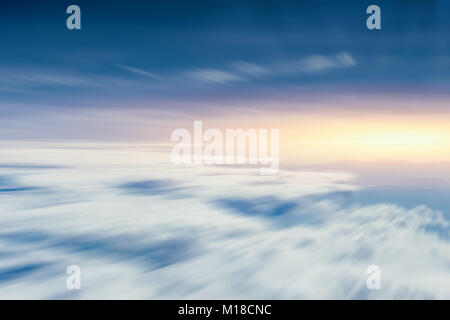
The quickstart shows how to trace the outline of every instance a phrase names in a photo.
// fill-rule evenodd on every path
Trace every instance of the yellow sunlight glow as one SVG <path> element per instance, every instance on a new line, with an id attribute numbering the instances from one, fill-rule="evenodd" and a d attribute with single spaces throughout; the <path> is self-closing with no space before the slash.
<path id="1" fill-rule="evenodd" d="M 281 133 L 282 154 L 289 157 L 294 157 L 300 161 L 311 162 L 326 162 L 356 160 L 362 161 L 392 160 L 414 162 L 437 162 L 450 161 L 450 119 L 446 117 L 433 117 L 429 118 L 397 116 L 393 116 L 381 118 L 371 117 L 342 117 L 323 114 L 319 116 L 306 116 L 301 118 L 294 127 Z"/>

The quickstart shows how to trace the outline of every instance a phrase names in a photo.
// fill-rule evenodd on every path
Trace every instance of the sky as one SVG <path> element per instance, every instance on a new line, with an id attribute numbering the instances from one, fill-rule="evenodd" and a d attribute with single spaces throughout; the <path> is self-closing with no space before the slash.
<path id="1" fill-rule="evenodd" d="M 361 155 L 360 142 L 387 147 L 383 141 L 397 141 L 397 145 L 408 143 L 408 138 L 419 142 L 418 147 L 435 143 L 437 134 L 441 150 L 449 141 L 450 133 L 447 128 L 450 63 L 449 6 L 448 1 L 377 1 L 381 9 L 382 30 L 367 30 L 366 25 L 368 1 L 257 1 L 189 1 L 78 1 L 81 11 L 81 30 L 67 30 L 66 25 L 66 9 L 72 1 L 8 1 L 0 3 L 0 34 L 2 46 L 0 53 L 0 133 L 3 140 L 69 140 L 148 141 L 169 142 L 170 133 L 177 128 L 191 126 L 194 120 L 204 120 L 207 126 L 225 128 L 234 127 L 283 128 L 282 137 L 291 154 L 300 140 L 304 138 L 302 148 L 311 141 L 343 141 Z M 374 129 L 364 137 L 356 137 L 365 126 Z M 396 127 L 400 120 L 402 128 L 386 133 L 386 128 Z M 341 128 L 354 128 L 350 135 Z M 402 158 L 412 158 L 410 153 Z M 376 136 L 381 131 L 385 136 Z"/>
<path id="2" fill-rule="evenodd" d="M 449 1 L 378 1 L 382 14 L 382 30 L 373 31 L 366 28 L 366 9 L 371 1 L 261 1 L 257 3 L 244 1 L 78 1 L 82 14 L 82 30 L 70 31 L 65 27 L 66 9 L 73 1 L 2 1 L 0 8 L 0 33 L 2 48 L 0 55 L 0 96 L 2 116 L 55 109 L 60 110 L 83 108 L 130 108 L 137 107 L 154 110 L 181 109 L 214 113 L 214 108 L 199 107 L 199 101 L 209 105 L 219 101 L 278 101 L 277 109 L 290 108 L 282 103 L 309 99 L 332 100 L 334 96 L 374 94 L 411 96 L 424 95 L 437 100 L 448 93 L 450 61 Z M 355 106 L 374 109 L 380 106 Z M 188 107 L 183 102 L 192 102 Z"/>

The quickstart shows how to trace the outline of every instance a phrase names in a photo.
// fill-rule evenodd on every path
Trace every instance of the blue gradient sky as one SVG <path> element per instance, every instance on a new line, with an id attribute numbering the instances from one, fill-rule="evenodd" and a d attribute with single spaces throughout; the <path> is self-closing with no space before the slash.
<path id="1" fill-rule="evenodd" d="M 250 103 L 256 109 L 300 109 L 305 106 L 297 101 L 336 101 L 336 97 L 393 96 L 408 100 L 423 99 L 446 100 L 450 83 L 450 10 L 448 1 L 375 1 L 382 9 L 382 31 L 369 31 L 365 26 L 367 6 L 374 1 L 234 1 L 76 1 L 82 12 L 82 31 L 66 30 L 66 8 L 74 1 L 18 1 L 0 3 L 0 32 L 2 47 L 0 54 L 0 113 L 5 121 L 8 117 L 26 125 L 32 136 L 29 116 L 86 109 L 91 111 L 108 109 L 131 110 L 136 107 L 151 110 L 215 115 L 217 102 Z M 370 106 L 352 103 L 345 105 L 345 101 L 339 106 L 348 109 L 373 109 L 386 108 L 383 103 Z M 2 135 L 9 138 L 22 138 L 30 136 L 12 127 Z M 447 109 L 441 104 L 425 108 Z M 258 101 L 274 101 L 270 106 Z M 399 103 L 387 109 L 402 108 Z M 59 135 L 56 128 L 49 136 Z M 34 119 L 35 124 L 45 120 Z"/>

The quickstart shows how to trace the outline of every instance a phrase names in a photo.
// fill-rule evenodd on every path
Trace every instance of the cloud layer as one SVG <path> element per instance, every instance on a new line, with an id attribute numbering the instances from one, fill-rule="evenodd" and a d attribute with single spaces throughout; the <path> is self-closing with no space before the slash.
<path id="1" fill-rule="evenodd" d="M 152 145 L 84 144 L 3 145 L 1 156 L 4 162 L 0 170 L 0 298 L 65 298 L 69 299 L 120 298 L 253 299 L 262 298 L 285 299 L 365 299 L 450 298 L 450 250 L 448 221 L 440 211 L 423 206 L 407 209 L 396 203 L 378 203 L 371 205 L 341 200 L 361 190 L 350 173 L 282 170 L 278 176 L 258 176 L 258 168 L 208 167 L 179 167 L 168 163 L 168 153 Z M 66 288 L 66 268 L 70 265 L 80 265 L 82 273 L 82 290 L 72 292 Z M 377 264 L 382 270 L 382 289 L 371 291 L 366 288 L 367 266 Z"/>

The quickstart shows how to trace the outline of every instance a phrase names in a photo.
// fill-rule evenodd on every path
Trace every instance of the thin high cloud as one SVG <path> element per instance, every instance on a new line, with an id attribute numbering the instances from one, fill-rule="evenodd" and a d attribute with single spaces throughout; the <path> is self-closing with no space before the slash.
<path id="1" fill-rule="evenodd" d="M 125 71 L 135 74 L 151 78 L 157 79 L 161 78 L 159 76 L 155 74 L 142 69 L 137 68 L 126 65 L 119 64 L 117 67 Z"/>
<path id="2" fill-rule="evenodd" d="M 120 92 L 126 94 L 130 94 L 134 91 L 143 91 L 154 88 L 156 90 L 161 89 L 165 89 L 160 76 L 140 69 L 125 65 L 111 65 L 107 67 L 108 73 L 91 70 L 74 70 L 70 68 L 55 68 L 55 69 L 40 67 L 31 68 L 22 66 L 0 69 L 0 98 L 3 93 L 9 97 L 13 94 L 13 102 L 28 101 L 30 97 L 37 97 L 47 102 L 50 96 L 52 101 L 56 98 L 65 98 L 67 92 L 76 92 L 77 95 L 75 99 L 81 99 L 85 97 L 91 97 L 95 90 L 96 96 L 109 96 L 113 93 Z M 117 73 L 117 69 L 123 70 L 123 73 Z M 48 106 L 52 104 L 43 102 Z"/>
<path id="3" fill-rule="evenodd" d="M 302 72 L 322 72 L 330 69 L 354 67 L 357 64 L 355 59 L 349 54 L 344 52 L 333 56 L 315 55 L 302 59 L 297 63 L 289 63 L 293 66 L 293 71 Z"/>
<path id="4" fill-rule="evenodd" d="M 92 71 L 88 72 L 84 71 L 75 71 L 68 68 L 59 69 L 37 68 L 18 67 L 14 68 L 3 69 L 1 73 L 4 74 L 0 78 L 0 92 L 3 87 L 5 91 L 26 91 L 31 94 L 35 93 L 39 94 L 41 89 L 69 89 L 73 88 L 89 90 L 94 89 L 99 91 L 106 90 L 117 87 L 124 87 L 133 84 L 138 84 L 139 82 L 128 77 L 123 77 L 107 75 Z M 54 92 L 56 96 L 60 92 Z"/>
<path id="5" fill-rule="evenodd" d="M 243 61 L 240 61 L 233 64 L 233 67 L 239 72 L 246 75 L 258 77 L 263 76 L 269 73 L 270 73 L 270 71 L 264 67 L 260 66 L 260 65 Z"/>
<path id="6" fill-rule="evenodd" d="M 199 69 L 188 73 L 188 76 L 193 79 L 204 82 L 215 83 L 226 83 L 239 81 L 243 81 L 245 79 L 240 76 L 236 74 L 226 71 L 215 69 Z"/>
<path id="7" fill-rule="evenodd" d="M 54 86 L 61 87 L 88 87 L 93 86 L 97 87 L 100 86 L 99 82 L 82 74 L 74 74 L 73 72 L 63 71 L 35 70 L 22 69 L 10 69 L 2 71 L 3 75 L 0 78 L 0 83 L 5 84 L 10 88 L 23 89 L 41 87 L 50 87 Z"/>
<path id="8" fill-rule="evenodd" d="M 334 55 L 312 55 L 296 60 L 276 61 L 263 65 L 245 61 L 239 61 L 231 64 L 230 69 L 198 69 L 187 73 L 190 78 L 199 81 L 214 83 L 227 83 L 241 81 L 250 81 L 253 79 L 261 79 L 275 77 L 280 77 L 305 74 L 324 73 L 333 69 L 340 69 L 353 67 L 357 66 L 357 61 L 352 55 L 346 52 L 342 52 Z"/>

